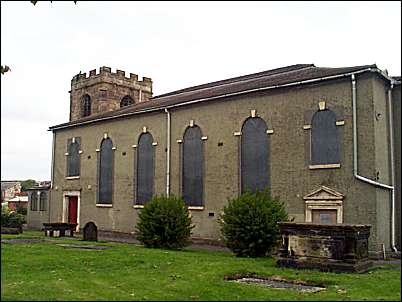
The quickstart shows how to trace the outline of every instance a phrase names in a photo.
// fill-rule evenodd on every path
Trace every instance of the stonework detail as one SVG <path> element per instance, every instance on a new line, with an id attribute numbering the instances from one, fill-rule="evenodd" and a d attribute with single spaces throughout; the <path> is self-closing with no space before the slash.
<path id="1" fill-rule="evenodd" d="M 312 222 L 312 210 L 336 210 L 337 214 L 336 223 L 343 223 L 343 201 L 344 195 L 330 188 L 322 186 L 320 188 L 304 196 L 305 204 L 305 222 Z"/>
<path id="2" fill-rule="evenodd" d="M 123 98 L 129 97 L 133 100 L 133 104 L 149 101 L 152 96 L 152 82 L 151 78 L 143 77 L 142 81 L 138 81 L 138 75 L 130 73 L 130 77 L 125 77 L 125 72 L 117 69 L 116 73 L 112 73 L 110 67 L 101 67 L 98 75 L 95 70 L 91 70 L 88 77 L 83 73 L 75 75 L 71 81 L 70 102 L 70 121 L 74 121 L 83 117 L 84 107 L 83 96 L 88 95 L 91 101 L 91 109 L 90 116 L 101 113 L 114 110 L 119 109 Z"/>

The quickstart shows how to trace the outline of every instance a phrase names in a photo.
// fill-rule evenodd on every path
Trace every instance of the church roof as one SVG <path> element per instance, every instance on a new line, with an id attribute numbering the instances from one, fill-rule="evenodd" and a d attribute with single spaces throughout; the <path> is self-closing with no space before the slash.
<path id="1" fill-rule="evenodd" d="M 77 120 L 50 127 L 49 130 L 53 130 L 87 124 L 104 120 L 121 117 L 153 111 L 158 111 L 174 107 L 192 104 L 198 102 L 211 101 L 235 95 L 240 94 L 297 85 L 333 78 L 337 78 L 357 72 L 375 71 L 380 72 L 375 64 L 369 65 L 336 68 L 322 67 L 317 67 L 313 64 L 298 64 L 289 66 L 223 80 L 200 85 L 187 88 L 163 94 L 153 97 L 148 101 L 121 108 L 116 110 L 101 113 L 81 118 Z"/>

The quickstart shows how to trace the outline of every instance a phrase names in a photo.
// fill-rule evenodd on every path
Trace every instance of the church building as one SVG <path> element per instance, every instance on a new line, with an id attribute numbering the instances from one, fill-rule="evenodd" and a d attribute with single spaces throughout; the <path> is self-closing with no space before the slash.
<path id="1" fill-rule="evenodd" d="M 228 199 L 236 197 L 247 189 L 255 190 L 268 188 L 272 195 L 283 201 L 290 217 L 296 222 L 364 224 L 371 224 L 369 251 L 380 254 L 384 248 L 389 252 L 400 250 L 401 166 L 401 77 L 392 77 L 375 65 L 336 68 L 318 67 L 312 64 L 298 64 L 200 85 L 156 96 L 152 96 L 152 79 L 131 74 L 127 78 L 124 71 L 118 70 L 114 73 L 107 67 L 74 76 L 71 81 L 70 102 L 70 121 L 49 128 L 53 132 L 52 166 L 48 208 L 50 221 L 78 223 L 77 229 L 81 229 L 90 221 L 94 222 L 100 231 L 131 234 L 135 231 L 139 210 L 156 194 L 175 194 L 184 198 L 195 224 L 192 238 L 219 241 L 221 237 L 217 220 Z"/>

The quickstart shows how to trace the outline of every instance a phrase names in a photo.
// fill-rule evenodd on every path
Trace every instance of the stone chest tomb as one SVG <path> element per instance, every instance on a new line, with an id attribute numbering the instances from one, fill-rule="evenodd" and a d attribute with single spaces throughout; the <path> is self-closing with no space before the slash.
<path id="1" fill-rule="evenodd" d="M 323 224 L 301 223 L 280 222 L 279 226 L 282 237 L 282 245 L 280 249 L 277 265 L 283 267 L 314 269 L 318 269 L 322 271 L 339 272 L 354 272 L 361 273 L 365 272 L 372 266 L 372 262 L 368 258 L 368 240 L 370 233 L 370 225 L 334 224 Z"/>

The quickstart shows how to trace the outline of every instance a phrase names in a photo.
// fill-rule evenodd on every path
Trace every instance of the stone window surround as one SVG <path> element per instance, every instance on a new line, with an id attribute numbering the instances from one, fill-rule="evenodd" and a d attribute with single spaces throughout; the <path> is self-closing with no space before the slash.
<path id="1" fill-rule="evenodd" d="M 340 163 L 336 163 L 334 164 L 323 164 L 313 165 L 309 165 L 309 169 L 311 170 L 318 169 L 326 169 L 339 168 L 341 167 Z M 311 161 L 311 131 L 312 127 L 311 122 L 311 120 L 309 124 L 302 125 L 304 130 L 309 130 L 310 136 L 310 153 L 309 158 L 310 156 L 310 163 Z M 329 109 L 325 101 L 321 101 L 317 104 L 319 108 L 318 111 L 322 111 L 328 109 Z M 346 122 L 342 119 L 340 120 L 336 120 L 336 126 L 344 126 Z M 339 143 L 341 143 L 340 140 Z"/>
<path id="2" fill-rule="evenodd" d="M 117 149 L 116 145 L 114 145 L 113 141 L 110 136 L 108 132 L 104 132 L 103 137 L 103 138 L 100 143 L 99 149 L 95 150 L 97 154 L 97 183 L 96 204 L 96 207 L 101 208 L 108 208 L 113 207 L 113 201 L 110 201 L 110 203 L 98 203 L 99 195 L 99 181 L 100 165 L 100 158 L 101 146 L 104 140 L 109 139 L 112 141 L 112 151 L 116 151 Z M 114 175 L 115 177 L 114 171 L 115 165 L 114 160 L 115 160 L 114 156 L 114 152 L 112 152 L 113 157 L 112 158 L 112 197 L 113 199 L 114 191 Z"/>
<path id="3" fill-rule="evenodd" d="M 134 203 L 132 207 L 135 209 L 140 209 L 144 208 L 144 205 L 142 204 L 137 203 L 137 176 L 138 160 L 137 155 L 138 157 L 138 150 L 137 150 L 141 136 L 142 134 L 146 134 L 147 133 L 151 135 L 153 139 L 154 138 L 148 127 L 144 126 L 143 125 L 141 134 L 139 135 L 137 140 L 137 144 L 132 145 L 133 150 L 134 152 L 133 156 L 134 160 L 134 174 L 135 176 L 133 182 L 133 193 L 134 197 L 132 202 Z M 153 141 L 152 143 L 154 155 L 154 172 L 153 197 L 155 194 L 155 182 L 156 174 L 155 176 L 156 170 L 155 166 L 156 164 L 155 160 L 156 158 L 156 146 L 159 146 L 158 145 L 157 141 Z"/>
<path id="4" fill-rule="evenodd" d="M 322 186 L 319 189 L 307 195 L 303 198 L 305 201 L 305 222 L 312 222 L 312 210 L 337 210 L 337 223 L 343 223 L 343 200 L 344 196 L 340 193 L 332 189 Z M 317 193 L 321 192 L 324 191 L 327 193 L 325 196 L 313 196 Z"/>
<path id="5" fill-rule="evenodd" d="M 208 136 L 203 135 L 201 126 L 199 123 L 195 123 L 195 119 L 190 119 L 188 124 L 184 127 L 183 131 L 183 135 L 181 139 L 177 139 L 176 141 L 179 145 L 179 174 L 179 178 L 180 196 L 183 196 L 183 148 L 184 136 L 188 128 L 199 127 L 201 132 L 202 150 L 202 157 L 203 175 L 202 173 L 203 183 L 202 194 L 203 196 L 202 201 L 202 205 L 186 205 L 188 210 L 203 211 L 205 210 L 205 196 L 206 182 L 205 183 L 206 170 L 205 146 L 204 144 L 207 139 L 208 141 Z"/>
<path id="6" fill-rule="evenodd" d="M 69 151 L 69 150 L 71 144 L 76 143 L 76 141 L 80 146 L 80 150 L 79 148 L 78 153 L 80 157 L 80 166 L 81 164 L 81 155 L 83 152 L 83 150 L 81 150 L 80 138 L 78 136 L 79 142 L 78 142 L 77 141 L 77 137 L 75 136 L 74 135 L 71 139 L 70 145 L 68 143 L 67 146 L 67 151 Z M 68 176 L 68 175 L 64 178 L 67 180 L 69 180 L 80 179 L 80 175 Z M 66 174 L 68 170 L 69 161 L 68 156 L 71 154 L 68 152 L 65 152 L 66 160 Z"/>

